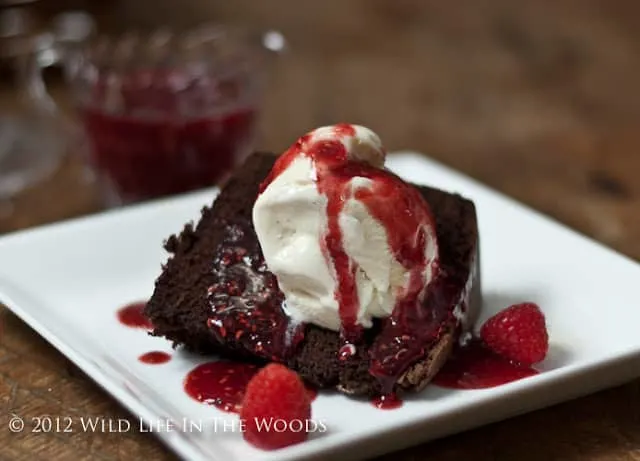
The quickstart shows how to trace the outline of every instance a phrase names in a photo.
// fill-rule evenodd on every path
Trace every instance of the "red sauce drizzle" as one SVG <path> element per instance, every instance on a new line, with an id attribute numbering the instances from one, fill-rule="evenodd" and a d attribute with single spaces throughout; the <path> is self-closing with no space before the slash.
<path id="1" fill-rule="evenodd" d="M 356 281 L 357 266 L 349 257 L 344 247 L 342 232 L 339 223 L 339 217 L 346 201 L 352 194 L 346 187 L 350 177 L 339 177 L 332 172 L 343 166 L 347 160 L 347 153 L 342 143 L 337 141 L 319 141 L 310 146 L 307 152 L 314 160 L 318 177 L 317 184 L 319 193 L 324 194 L 327 198 L 327 231 L 324 237 L 324 243 L 329 261 L 333 263 L 337 279 L 337 287 L 334 296 L 338 302 L 342 328 L 342 335 L 346 341 L 357 341 L 361 334 L 361 329 L 357 324 L 357 317 L 359 304 Z"/>
<path id="2" fill-rule="evenodd" d="M 224 361 L 203 363 L 190 371 L 184 380 L 184 388 L 187 394 L 196 400 L 216 407 L 227 412 L 239 412 L 247 384 L 260 368 L 256 365 L 238 362 Z"/>
<path id="3" fill-rule="evenodd" d="M 372 404 L 377 408 L 386 410 L 400 408 L 403 404 L 401 398 L 400 400 L 394 392 L 389 394 L 383 395 L 377 397 L 372 400 Z"/>
<path id="4" fill-rule="evenodd" d="M 126 305 L 117 311 L 117 316 L 120 323 L 128 327 L 137 328 L 152 329 L 153 326 L 148 318 L 144 314 L 144 309 L 146 305 L 146 302 L 137 302 Z"/>
<path id="5" fill-rule="evenodd" d="M 351 136 L 355 136 L 356 132 L 355 128 L 350 124 L 344 123 L 340 123 L 333 126 L 335 134 L 341 137 Z"/>
<path id="6" fill-rule="evenodd" d="M 308 396 L 310 401 L 314 401 L 316 398 L 318 394 L 318 390 L 310 385 L 306 384 L 305 384 Z"/>
<path id="7" fill-rule="evenodd" d="M 443 387 L 458 389 L 478 389 L 494 387 L 538 374 L 533 368 L 511 362 L 495 354 L 488 349 L 478 340 L 474 340 L 456 351 L 433 380 L 433 384 Z"/>
<path id="8" fill-rule="evenodd" d="M 341 347 L 338 352 L 338 356 L 339 360 L 344 361 L 348 360 L 348 359 L 356 354 L 356 348 L 353 344 L 349 343 L 344 343 Z"/>
<path id="9" fill-rule="evenodd" d="M 258 241 L 252 234 L 251 223 L 226 221 L 221 243 L 215 251 L 212 266 L 212 271 L 216 278 L 216 283 L 209 287 L 207 295 L 211 311 L 207 320 L 207 326 L 219 340 L 231 348 L 244 349 L 268 360 L 284 362 L 304 337 L 304 324 L 292 324 L 282 309 L 284 296 L 278 287 L 276 277 L 268 271 L 260 250 Z"/>
<path id="10" fill-rule="evenodd" d="M 165 352 L 161 351 L 151 351 L 141 355 L 138 359 L 141 362 L 148 364 L 162 364 L 167 362 L 171 360 L 171 355 Z"/>

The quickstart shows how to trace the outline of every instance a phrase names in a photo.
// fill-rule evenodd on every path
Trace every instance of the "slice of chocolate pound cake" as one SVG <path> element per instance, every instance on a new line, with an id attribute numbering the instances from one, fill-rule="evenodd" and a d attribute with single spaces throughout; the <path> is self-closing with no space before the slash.
<path id="1" fill-rule="evenodd" d="M 250 157 L 225 186 L 211 207 L 203 209 L 200 221 L 167 240 L 165 247 L 171 255 L 160 275 L 145 312 L 154 325 L 153 333 L 194 351 L 250 360 L 282 362 L 299 373 L 306 381 L 320 388 L 334 388 L 349 394 L 371 396 L 423 389 L 447 360 L 455 344 L 473 324 L 481 304 L 477 222 L 474 203 L 458 195 L 427 187 L 409 185 L 383 167 L 385 154 L 376 135 L 362 126 L 337 125 L 316 130 L 302 137 L 280 157 L 259 153 Z"/>

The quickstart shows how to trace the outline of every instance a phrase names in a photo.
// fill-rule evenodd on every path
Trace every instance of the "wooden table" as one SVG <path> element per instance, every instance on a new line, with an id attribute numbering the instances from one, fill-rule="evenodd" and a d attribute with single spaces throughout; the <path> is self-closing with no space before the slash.
<path id="1" fill-rule="evenodd" d="M 362 123 L 378 131 L 390 150 L 410 148 L 422 151 L 636 259 L 640 258 L 640 56 L 640 3 L 634 0 L 616 2 L 571 0 L 512 2 L 508 0 L 445 2 L 363 0 L 348 2 L 302 2 L 283 0 L 270 2 L 185 0 L 150 9 L 150 0 L 124 4 L 101 18 L 104 27 L 169 22 L 185 26 L 203 17 L 282 29 L 292 45 L 289 55 L 275 64 L 265 104 L 260 147 L 280 151 L 297 136 L 313 127 L 341 120 Z M 119 459 L 174 459 L 153 437 L 135 432 L 122 434 L 94 433 L 11 434 L 6 427 L 10 412 L 29 417 L 41 415 L 127 417 L 120 406 L 12 314 L 3 309 L 0 352 L 0 459 L 14 460 Z M 459 459 L 534 460 L 538 459 L 640 461 L 640 381 L 380 458 L 388 460 L 455 460 Z M 53 178 L 0 209 L 0 233 L 97 210 L 97 202 L 91 184 L 84 179 L 79 161 L 72 154 Z"/>

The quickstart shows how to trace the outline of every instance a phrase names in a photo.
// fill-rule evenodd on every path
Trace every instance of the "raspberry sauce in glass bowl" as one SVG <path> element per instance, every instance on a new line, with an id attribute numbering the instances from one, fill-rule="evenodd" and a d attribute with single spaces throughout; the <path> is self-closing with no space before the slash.
<path id="1" fill-rule="evenodd" d="M 83 129 L 87 159 L 98 180 L 107 205 L 114 206 L 212 186 L 223 181 L 230 172 L 252 149 L 262 82 L 262 72 L 266 51 L 247 36 L 222 27 L 204 27 L 181 34 L 158 32 L 145 37 L 132 35 L 115 39 L 102 39 L 71 54 L 66 67 Z"/>

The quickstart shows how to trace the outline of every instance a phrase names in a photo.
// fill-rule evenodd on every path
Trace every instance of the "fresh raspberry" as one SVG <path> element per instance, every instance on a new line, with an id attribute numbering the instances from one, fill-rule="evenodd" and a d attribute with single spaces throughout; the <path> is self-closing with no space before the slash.
<path id="1" fill-rule="evenodd" d="M 273 363 L 268 365 L 262 369 L 252 378 L 247 387 L 240 413 L 241 420 L 245 425 L 243 435 L 248 442 L 259 448 L 267 450 L 280 448 L 304 441 L 307 437 L 307 431 L 308 421 L 311 417 L 311 400 L 303 382 L 297 374 L 282 365 Z"/>
<path id="2" fill-rule="evenodd" d="M 524 365 L 531 365 L 541 361 L 545 358 L 548 350 L 548 335 L 543 314 L 538 306 L 533 303 L 523 303 L 510 306 L 487 320 L 481 328 L 480 334 L 481 338 L 489 348 L 501 356 Z"/>

